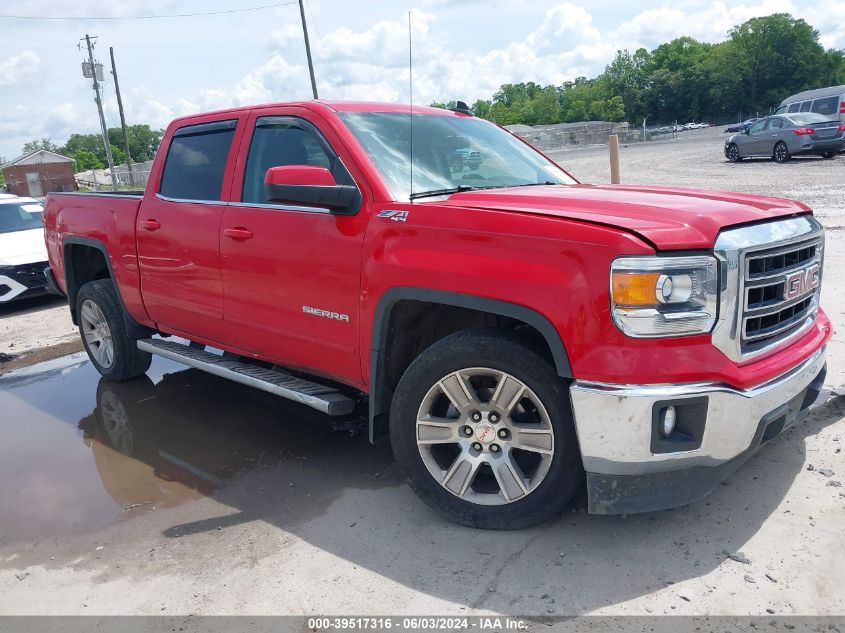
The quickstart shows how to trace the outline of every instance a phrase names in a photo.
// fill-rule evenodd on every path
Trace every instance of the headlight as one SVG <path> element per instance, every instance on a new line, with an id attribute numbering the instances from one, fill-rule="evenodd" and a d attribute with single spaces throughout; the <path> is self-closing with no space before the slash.
<path id="1" fill-rule="evenodd" d="M 668 337 L 708 333 L 715 323 L 718 303 L 717 263 L 715 258 L 707 256 L 665 257 L 649 256 L 645 257 L 624 257 L 614 260 L 611 270 L 611 312 L 615 324 L 627 335 L 640 338 L 651 337 Z"/>

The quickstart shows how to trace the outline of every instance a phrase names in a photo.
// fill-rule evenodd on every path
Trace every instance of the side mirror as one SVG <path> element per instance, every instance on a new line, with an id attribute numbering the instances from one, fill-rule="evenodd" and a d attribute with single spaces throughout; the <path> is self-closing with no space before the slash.
<path id="1" fill-rule="evenodd" d="M 741 130 L 741 133 L 746 135 L 750 134 L 750 128 L 748 127 L 746 127 Z"/>
<path id="2" fill-rule="evenodd" d="M 295 204 L 329 208 L 333 213 L 354 214 L 358 208 L 352 208 L 358 193 L 357 187 L 350 185 L 338 185 L 330 171 L 324 167 L 301 165 L 274 166 L 266 171 L 264 182 L 266 198 L 272 203 Z"/>

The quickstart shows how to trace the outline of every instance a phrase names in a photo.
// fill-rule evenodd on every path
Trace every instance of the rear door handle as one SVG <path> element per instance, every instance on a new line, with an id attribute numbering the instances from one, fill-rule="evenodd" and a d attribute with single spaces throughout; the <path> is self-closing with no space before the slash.
<path id="1" fill-rule="evenodd" d="M 224 229 L 223 234 L 228 237 L 237 241 L 241 241 L 250 239 L 253 237 L 253 233 L 249 230 L 245 228 L 241 227 L 236 227 L 234 228 L 230 228 Z"/>
<path id="2" fill-rule="evenodd" d="M 140 223 L 142 227 L 148 231 L 155 231 L 161 228 L 161 223 L 156 220 L 151 218 L 152 219 L 142 220 Z"/>

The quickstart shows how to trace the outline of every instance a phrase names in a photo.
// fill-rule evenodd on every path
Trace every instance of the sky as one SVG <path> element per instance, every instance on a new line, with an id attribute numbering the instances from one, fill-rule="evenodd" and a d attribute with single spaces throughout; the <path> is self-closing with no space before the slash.
<path id="1" fill-rule="evenodd" d="M 673 38 L 688 35 L 707 42 L 721 41 L 731 27 L 753 17 L 784 11 L 805 19 L 817 29 L 826 48 L 845 48 L 845 0 L 719 0 L 643 0 L 635 3 L 604 0 L 367 0 L 306 0 L 305 7 L 320 98 L 407 102 L 409 98 L 408 51 L 408 12 L 412 25 L 414 103 L 490 98 L 502 83 L 526 81 L 556 85 L 579 76 L 595 77 L 620 49 L 652 48 Z M 127 122 L 163 127 L 176 116 L 233 106 L 312 98 L 297 0 L 121 0 L 109 3 L 82 3 L 77 0 L 1 0 L 0 5 L 0 158 L 14 159 L 28 140 L 47 137 L 62 145 L 72 132 L 86 133 L 100 130 L 90 81 L 80 74 L 84 53 L 77 44 L 85 34 L 97 35 L 95 56 L 108 67 L 110 46 L 114 48 Z M 119 125 L 113 80 L 106 74 L 104 102 L 108 127 Z M 214 15 L 146 19 L 142 16 L 230 11 L 287 2 L 283 6 Z M 16 19 L 3 15 L 78 19 Z"/>

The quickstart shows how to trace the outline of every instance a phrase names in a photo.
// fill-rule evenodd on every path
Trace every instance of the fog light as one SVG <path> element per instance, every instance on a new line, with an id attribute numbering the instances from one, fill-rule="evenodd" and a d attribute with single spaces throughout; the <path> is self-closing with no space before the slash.
<path id="1" fill-rule="evenodd" d="M 674 430 L 676 421 L 676 412 L 674 406 L 669 406 L 662 411 L 660 429 L 661 434 L 664 438 L 670 436 Z"/>

